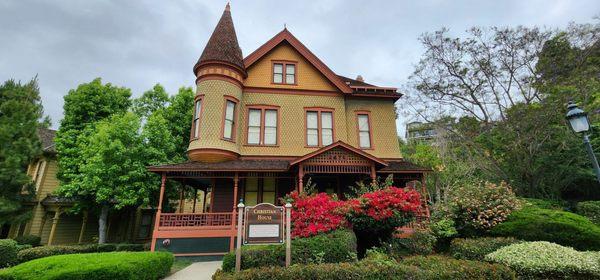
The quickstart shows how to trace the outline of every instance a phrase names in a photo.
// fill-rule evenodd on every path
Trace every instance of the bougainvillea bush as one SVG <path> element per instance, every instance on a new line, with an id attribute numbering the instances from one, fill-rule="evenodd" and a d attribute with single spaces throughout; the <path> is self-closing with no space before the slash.
<path id="1" fill-rule="evenodd" d="M 292 192 L 288 198 L 292 200 L 293 207 L 291 212 L 292 226 L 292 237 L 307 237 L 316 235 L 320 233 L 324 233 L 343 228 L 348 228 L 349 224 L 347 219 L 348 207 L 347 202 L 341 201 L 334 196 L 327 195 L 326 193 L 311 194 Z"/>

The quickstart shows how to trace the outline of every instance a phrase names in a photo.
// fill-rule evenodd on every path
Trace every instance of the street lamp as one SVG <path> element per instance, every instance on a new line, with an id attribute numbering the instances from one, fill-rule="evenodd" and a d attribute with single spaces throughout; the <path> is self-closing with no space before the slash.
<path id="1" fill-rule="evenodd" d="M 589 140 L 590 123 L 588 118 L 587 113 L 582 110 L 575 104 L 571 101 L 569 102 L 567 107 L 568 111 L 566 117 L 572 130 L 576 133 L 581 133 L 588 153 L 591 159 L 593 167 L 595 171 L 598 180 L 600 183 L 600 168 L 592 147 Z"/>

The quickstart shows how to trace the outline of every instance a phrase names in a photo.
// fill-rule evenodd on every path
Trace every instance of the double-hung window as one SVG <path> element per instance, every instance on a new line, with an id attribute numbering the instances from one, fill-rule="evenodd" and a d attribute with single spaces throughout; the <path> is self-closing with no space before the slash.
<path id="1" fill-rule="evenodd" d="M 296 85 L 296 62 L 273 62 L 273 83 L 278 84 L 283 84 Z"/>
<path id="2" fill-rule="evenodd" d="M 223 139 L 233 141 L 235 137 L 235 122 L 236 110 L 237 100 L 227 98 L 225 105 L 223 121 Z"/>
<path id="3" fill-rule="evenodd" d="M 364 149 L 368 149 L 372 148 L 372 139 L 370 121 L 370 115 L 367 113 L 357 113 L 357 121 L 358 133 L 359 147 Z"/>
<path id="4" fill-rule="evenodd" d="M 261 178 L 254 177 L 250 177 L 245 180 L 244 198 L 244 202 L 246 206 L 253 206 L 260 203 L 267 203 L 276 204 L 276 178 L 269 177 Z"/>
<path id="5" fill-rule="evenodd" d="M 306 109 L 306 145 L 315 147 L 320 146 L 326 146 L 333 143 L 334 136 L 333 125 L 333 111 L 328 109 Z"/>
<path id="6" fill-rule="evenodd" d="M 253 106 L 248 108 L 247 144 L 252 145 L 262 145 L 269 146 L 278 145 L 278 123 L 279 121 L 278 108 L 269 106 Z"/>
<path id="7" fill-rule="evenodd" d="M 192 138 L 197 138 L 199 137 L 200 125 L 200 119 L 202 111 L 202 101 L 203 101 L 202 97 L 200 97 L 195 101 L 194 110 L 194 114 L 192 126 Z"/>

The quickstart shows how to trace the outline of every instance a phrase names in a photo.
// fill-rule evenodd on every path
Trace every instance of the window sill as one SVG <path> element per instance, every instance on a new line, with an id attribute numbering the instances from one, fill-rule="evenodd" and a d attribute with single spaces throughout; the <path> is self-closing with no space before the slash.
<path id="1" fill-rule="evenodd" d="M 279 83 L 271 82 L 271 85 L 275 85 L 286 86 L 298 86 L 298 84 L 296 83 L 291 84 L 285 83 Z"/>
<path id="2" fill-rule="evenodd" d="M 224 141 L 230 142 L 232 143 L 236 143 L 235 138 L 231 139 L 226 138 L 222 137 L 220 139 Z"/>
<path id="3" fill-rule="evenodd" d="M 245 144 L 242 146 L 249 147 L 267 147 L 276 148 L 280 146 L 278 144 L 274 145 L 268 145 L 252 144 Z"/>

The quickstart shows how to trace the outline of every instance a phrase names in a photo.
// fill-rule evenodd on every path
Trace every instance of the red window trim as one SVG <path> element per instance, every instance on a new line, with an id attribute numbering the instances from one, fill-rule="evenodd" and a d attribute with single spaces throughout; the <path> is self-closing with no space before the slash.
<path id="1" fill-rule="evenodd" d="M 314 148 L 323 147 L 322 140 L 322 135 L 321 112 L 330 112 L 332 115 L 332 143 L 335 143 L 336 139 L 335 122 L 335 108 L 319 107 L 304 107 L 304 126 L 305 148 Z M 308 145 L 307 124 L 307 113 L 310 112 L 317 112 L 317 123 L 318 121 L 317 128 L 318 132 L 317 136 L 318 140 L 318 145 Z"/>
<path id="2" fill-rule="evenodd" d="M 228 95 L 224 95 L 224 99 L 223 110 L 221 126 L 221 139 L 226 141 L 233 142 L 235 143 L 236 139 L 237 122 L 239 100 L 236 98 L 232 96 Z M 226 138 L 224 134 L 225 132 L 225 122 L 227 105 L 227 101 L 231 101 L 235 104 L 234 109 L 232 132 L 231 138 Z"/>
<path id="3" fill-rule="evenodd" d="M 200 134 L 199 132 L 197 137 L 194 136 L 195 128 L 196 130 L 195 126 L 196 104 L 198 100 L 201 100 L 200 112 L 198 116 L 198 122 L 200 125 L 204 109 L 205 103 L 203 99 L 204 99 L 204 94 L 199 94 L 195 96 L 194 101 L 194 107 L 192 119 L 192 124 L 190 134 L 190 141 L 196 140 L 200 138 Z"/>
<path id="4" fill-rule="evenodd" d="M 356 128 L 357 138 L 357 147 L 361 149 L 362 150 L 374 150 L 373 134 L 373 130 L 371 116 L 371 112 L 367 110 L 356 110 L 355 113 Z M 366 148 L 361 147 L 360 142 L 360 133 L 358 115 L 367 115 L 368 120 L 369 134 L 370 147 Z"/>
<path id="5" fill-rule="evenodd" d="M 280 106 L 273 105 L 257 104 L 250 105 L 246 105 L 246 112 L 245 137 L 244 146 L 265 147 L 279 147 L 280 143 L 281 119 Z M 276 110 L 277 116 L 276 141 L 276 144 L 264 144 L 265 118 L 266 110 Z M 259 133 L 259 144 L 252 144 L 248 143 L 249 123 L 249 111 L 252 109 L 261 110 L 261 121 Z"/>
<path id="6" fill-rule="evenodd" d="M 271 74 L 272 78 L 271 80 L 271 84 L 278 85 L 298 85 L 298 62 L 296 61 L 284 60 L 272 60 L 272 68 Z M 294 72 L 295 70 L 294 77 L 294 83 L 290 84 L 286 83 L 286 65 L 294 65 Z M 282 82 L 280 83 L 275 82 L 274 77 L 274 65 L 277 64 L 282 64 L 283 67 L 282 72 Z"/>

